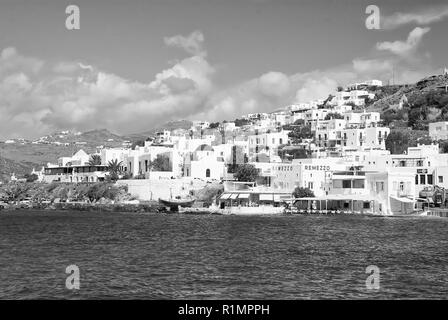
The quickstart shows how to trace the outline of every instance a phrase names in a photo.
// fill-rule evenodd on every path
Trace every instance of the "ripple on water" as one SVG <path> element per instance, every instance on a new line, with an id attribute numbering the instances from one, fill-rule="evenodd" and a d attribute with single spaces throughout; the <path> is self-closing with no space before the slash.
<path id="1" fill-rule="evenodd" d="M 20 211 L 0 214 L 0 298 L 83 299 L 87 298 L 108 299 L 246 299 L 393 298 L 446 298 L 448 291 L 448 219 L 390 218 L 355 216 L 321 217 L 299 216 L 280 216 L 260 217 L 155 215 L 109 213 L 47 212 Z M 81 289 L 75 292 L 65 289 L 65 267 L 71 264 L 79 265 L 81 275 Z M 381 269 L 381 290 L 372 292 L 365 289 L 366 267 L 373 264 Z"/>

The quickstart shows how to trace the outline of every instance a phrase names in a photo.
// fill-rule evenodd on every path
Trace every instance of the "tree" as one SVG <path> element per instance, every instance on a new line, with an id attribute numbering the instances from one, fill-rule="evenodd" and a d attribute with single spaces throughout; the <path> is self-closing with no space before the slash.
<path id="1" fill-rule="evenodd" d="M 343 87 L 342 86 L 338 86 L 337 88 L 337 92 L 340 92 L 344 91 Z"/>
<path id="2" fill-rule="evenodd" d="M 448 153 L 448 140 L 444 140 L 440 142 L 439 143 L 441 151 L 441 153 Z"/>
<path id="3" fill-rule="evenodd" d="M 38 176 L 35 174 L 25 174 L 24 177 L 26 180 L 26 182 L 36 182 L 34 181 L 38 180 Z"/>
<path id="4" fill-rule="evenodd" d="M 118 180 L 118 177 L 121 172 L 121 170 L 122 162 L 117 160 L 118 159 L 115 159 L 108 162 L 108 168 L 110 175 L 111 180 L 114 181 Z"/>
<path id="5" fill-rule="evenodd" d="M 27 184 L 23 183 L 11 183 L 9 184 L 8 184 L 4 190 L 3 190 L 5 194 L 7 199 L 10 201 L 19 201 L 27 197 L 27 194 L 30 188 Z"/>
<path id="6" fill-rule="evenodd" d="M 291 139 L 293 144 L 301 142 L 304 139 L 309 139 L 313 138 L 313 134 L 311 130 L 311 126 L 309 125 L 304 125 L 302 126 L 294 127 L 292 131 L 288 133 L 288 137 Z"/>
<path id="7" fill-rule="evenodd" d="M 151 166 L 152 170 L 157 171 L 172 171 L 172 165 L 169 157 L 165 155 L 160 154 L 158 155 L 157 155 L 156 159 L 151 162 Z"/>
<path id="8" fill-rule="evenodd" d="M 101 165 L 102 161 L 101 156 L 96 154 L 93 155 L 92 154 L 87 164 L 90 166 L 94 166 Z"/>
<path id="9" fill-rule="evenodd" d="M 148 141 L 148 139 L 144 140 L 137 140 L 132 142 L 131 149 L 135 149 L 135 147 L 139 146 L 143 146 L 145 145 L 145 141 Z"/>
<path id="10" fill-rule="evenodd" d="M 209 129 L 215 129 L 219 127 L 220 123 L 218 122 L 212 122 L 211 124 L 210 122 Z"/>
<path id="11" fill-rule="evenodd" d="M 236 173 L 235 171 L 234 176 L 238 181 L 245 182 L 255 182 L 259 176 L 259 172 L 257 168 L 253 165 L 249 164 L 242 164 L 237 166 Z"/>
<path id="12" fill-rule="evenodd" d="M 291 148 L 292 147 L 289 147 L 285 148 L 281 148 L 278 150 L 278 154 L 281 158 L 282 160 L 285 159 L 289 160 L 296 159 L 301 159 L 310 158 L 311 156 L 311 152 L 301 147 Z"/>
<path id="13" fill-rule="evenodd" d="M 386 149 L 390 151 L 392 155 L 393 154 L 401 154 L 405 151 L 406 151 L 409 145 L 409 139 L 408 135 L 400 131 L 394 131 L 396 132 L 391 132 L 387 137 L 386 141 L 385 142 Z"/>
<path id="14" fill-rule="evenodd" d="M 246 119 L 236 119 L 234 122 L 236 127 L 240 127 L 246 125 L 251 124 L 251 121 Z"/>
<path id="15" fill-rule="evenodd" d="M 293 192 L 293 196 L 296 198 L 302 198 L 315 197 L 314 192 L 308 188 L 298 187 L 297 186 Z"/>

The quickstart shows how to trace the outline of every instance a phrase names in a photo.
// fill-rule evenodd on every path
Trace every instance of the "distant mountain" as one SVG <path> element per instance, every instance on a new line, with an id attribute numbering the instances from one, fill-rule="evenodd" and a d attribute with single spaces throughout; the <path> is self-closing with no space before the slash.
<path id="1" fill-rule="evenodd" d="M 121 143 L 126 140 L 126 139 L 119 135 L 110 132 L 109 130 L 105 129 L 98 129 L 96 130 L 88 131 L 80 134 L 73 139 L 73 141 L 78 142 L 83 142 L 92 143 L 97 145 L 99 144 L 103 144 L 103 142 L 114 142 Z"/>
<path id="2" fill-rule="evenodd" d="M 176 121 L 171 121 L 150 130 L 144 132 L 125 135 L 124 137 L 131 140 L 143 140 L 159 131 L 166 130 L 185 129 L 189 129 L 193 125 L 192 121 L 186 120 L 178 120 Z"/>
<path id="3" fill-rule="evenodd" d="M 22 175 L 26 173 L 29 173 L 29 166 L 4 157 L 0 156 L 0 181 L 7 181 L 9 180 L 12 173 L 16 173 L 18 175 Z"/>
<path id="4" fill-rule="evenodd" d="M 66 131 L 50 134 L 35 140 L 33 143 L 29 141 L 25 142 L 19 142 L 8 144 L 0 143 L 0 179 L 8 179 L 13 172 L 19 177 L 29 172 L 34 168 L 39 171 L 42 166 L 46 166 L 48 162 L 55 163 L 59 157 L 70 156 L 82 149 L 88 153 L 92 153 L 96 152 L 98 146 L 111 147 L 122 147 L 123 143 L 126 139 L 105 129 L 99 129 L 81 133 L 75 133 Z"/>

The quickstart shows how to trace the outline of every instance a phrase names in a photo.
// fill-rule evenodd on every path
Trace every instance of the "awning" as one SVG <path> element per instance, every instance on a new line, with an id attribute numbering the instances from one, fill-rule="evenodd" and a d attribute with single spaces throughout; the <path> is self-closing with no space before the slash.
<path id="1" fill-rule="evenodd" d="M 220 198 L 222 200 L 230 199 L 228 198 L 232 195 L 228 193 L 223 193 Z"/>
<path id="2" fill-rule="evenodd" d="M 392 199 L 402 202 L 407 203 L 414 203 L 415 201 L 411 199 L 404 197 L 397 197 L 391 196 Z"/>
<path id="3" fill-rule="evenodd" d="M 231 199 L 235 200 L 238 196 L 238 194 L 236 193 L 232 194 L 231 193 L 230 199 Z"/>
<path id="4" fill-rule="evenodd" d="M 273 200 L 273 195 L 271 194 L 260 194 L 260 201 L 273 201 L 274 199 Z"/>
<path id="5" fill-rule="evenodd" d="M 243 194 L 239 194 L 238 198 L 241 199 L 248 199 L 250 195 L 247 193 Z"/>

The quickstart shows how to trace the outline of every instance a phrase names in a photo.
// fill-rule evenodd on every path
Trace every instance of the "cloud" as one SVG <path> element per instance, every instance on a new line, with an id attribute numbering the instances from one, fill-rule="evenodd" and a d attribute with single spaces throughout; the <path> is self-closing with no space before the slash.
<path id="1" fill-rule="evenodd" d="M 196 30 L 186 37 L 181 35 L 177 35 L 170 37 L 165 37 L 164 40 L 165 44 L 168 46 L 180 48 L 184 50 L 188 53 L 193 55 L 206 57 L 207 53 L 203 48 L 204 36 L 202 32 L 198 30 Z"/>
<path id="2" fill-rule="evenodd" d="M 258 86 L 261 93 L 267 96 L 272 97 L 277 97 L 285 95 L 289 91 L 290 87 L 290 82 L 288 76 L 280 72 L 270 72 L 262 75 L 258 80 Z"/>
<path id="3" fill-rule="evenodd" d="M 365 73 L 371 74 L 373 73 L 377 74 L 386 72 L 391 70 L 393 65 L 391 61 L 389 60 L 367 59 L 357 58 L 352 61 L 354 71 L 358 73 Z"/>
<path id="4" fill-rule="evenodd" d="M 430 31 L 429 27 L 422 28 L 417 27 L 410 32 L 406 41 L 399 41 L 389 42 L 389 41 L 377 43 L 376 48 L 381 51 L 388 51 L 394 54 L 404 58 L 411 58 L 416 51 L 421 42 L 423 36 Z"/>
<path id="5" fill-rule="evenodd" d="M 31 74 L 37 74 L 41 70 L 44 65 L 43 61 L 39 59 L 27 57 L 20 55 L 15 48 L 11 47 L 3 49 L 0 55 L 0 76 L 16 70 L 20 69 L 20 71 L 27 72 Z"/>
<path id="6" fill-rule="evenodd" d="M 380 59 L 376 57 L 354 59 L 349 63 L 329 69 L 289 74 L 277 71 L 270 71 L 225 88 L 217 87 L 214 80 L 217 75 L 216 67 L 207 60 L 202 33 L 194 32 L 187 37 L 177 36 L 166 39 L 168 45 L 184 48 L 191 54 L 155 74 L 152 80 L 147 82 L 134 81 L 77 61 L 63 61 L 54 64 L 20 54 L 15 48 L 5 48 L 0 55 L 0 138 L 28 137 L 32 138 L 58 130 L 73 130 L 82 131 L 105 127 L 120 134 L 144 132 L 167 121 L 181 119 L 202 119 L 212 121 L 232 120 L 246 113 L 269 112 L 293 103 L 327 98 L 338 86 L 370 79 L 388 80 L 390 68 L 394 66 L 396 83 L 413 82 L 428 74 L 429 67 L 425 63 L 411 64 L 398 54 L 411 53 L 417 47 L 421 38 L 427 31 L 420 28 L 411 33 L 405 43 L 382 43 L 379 50 L 393 53 L 392 57 Z M 410 72 L 408 66 L 414 66 Z"/>
<path id="7" fill-rule="evenodd" d="M 426 8 L 417 12 L 411 13 L 401 13 L 403 12 L 396 13 L 390 16 L 385 16 L 381 18 L 382 23 L 382 27 L 386 29 L 393 29 L 405 25 L 412 24 L 416 24 L 421 26 L 428 25 L 432 23 L 441 21 L 448 17 L 448 6 L 445 5 L 440 7 Z"/>
<path id="8" fill-rule="evenodd" d="M 186 118 L 201 111 L 213 87 L 212 80 L 214 69 L 202 55 L 194 55 L 183 59 L 155 75 L 154 79 L 147 83 L 129 80 L 114 74 L 102 71 L 92 66 L 76 62 L 61 62 L 44 67 L 44 63 L 38 59 L 25 57 L 19 54 L 15 48 L 7 48 L 0 53 L 0 137 L 27 137 L 31 138 L 57 130 L 68 129 L 84 131 L 100 127 L 105 127 L 119 133 L 143 132 L 173 118 Z"/>

